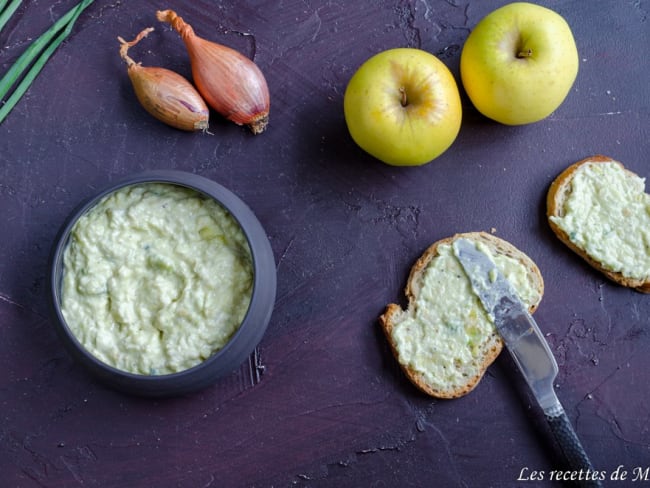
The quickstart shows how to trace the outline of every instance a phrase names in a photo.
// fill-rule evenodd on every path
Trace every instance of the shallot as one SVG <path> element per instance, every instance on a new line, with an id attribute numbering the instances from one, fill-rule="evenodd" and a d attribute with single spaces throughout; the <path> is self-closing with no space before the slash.
<path id="1" fill-rule="evenodd" d="M 249 126 L 254 134 L 259 134 L 266 129 L 268 122 L 270 102 L 269 92 L 265 77 L 257 65 L 247 57 L 232 48 L 201 38 L 195 34 L 193 28 L 172 10 L 157 11 L 157 20 L 170 24 L 179 34 L 184 42 L 190 58 L 193 80 L 198 90 L 209 105 L 219 113 L 236 124 Z"/>
<path id="2" fill-rule="evenodd" d="M 130 58 L 127 53 L 129 48 L 138 43 L 142 38 L 147 36 L 154 29 L 150 27 L 142 31 L 133 41 L 127 42 L 123 38 L 117 37 L 121 44 L 120 53 L 121 57 L 127 64 L 129 77 L 132 83 L 137 98 L 143 107 L 153 116 L 159 120 L 173 127 L 186 131 L 207 130 L 209 118 L 209 110 L 204 100 L 191 83 L 181 75 L 169 69 L 158 67 L 144 67 Z"/>

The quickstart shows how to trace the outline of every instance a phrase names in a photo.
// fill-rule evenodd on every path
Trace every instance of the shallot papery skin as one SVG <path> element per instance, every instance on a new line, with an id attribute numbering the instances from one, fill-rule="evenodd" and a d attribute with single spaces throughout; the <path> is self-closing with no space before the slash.
<path id="1" fill-rule="evenodd" d="M 190 59 L 194 84 L 209 106 L 226 118 L 237 124 L 249 126 L 254 134 L 259 134 L 266 129 L 269 117 L 270 97 L 266 79 L 257 65 L 247 57 L 232 48 L 201 38 L 195 34 L 193 28 L 172 10 L 157 11 L 157 20 L 170 24 L 179 34 L 184 42 Z"/>
<path id="2" fill-rule="evenodd" d="M 187 131 L 208 130 L 209 110 L 204 100 L 191 83 L 182 76 L 171 70 L 159 67 L 144 67 L 130 58 L 127 53 L 128 49 L 137 43 L 151 32 L 154 28 L 146 28 L 132 41 L 128 42 L 118 36 L 121 45 L 120 54 L 128 68 L 128 74 L 139 102 L 150 114 L 159 120 L 175 128 Z"/>

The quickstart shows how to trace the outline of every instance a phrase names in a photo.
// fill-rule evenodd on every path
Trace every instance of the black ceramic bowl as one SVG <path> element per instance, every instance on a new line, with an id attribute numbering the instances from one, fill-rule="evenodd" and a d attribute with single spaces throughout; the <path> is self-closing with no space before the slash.
<path id="1" fill-rule="evenodd" d="M 165 396 L 178 395 L 202 389 L 239 367 L 253 351 L 265 333 L 274 305 L 276 290 L 276 271 L 273 253 L 266 233 L 248 206 L 229 190 L 209 179 L 186 172 L 160 170 L 136 175 L 109 186 L 81 205 L 70 215 L 60 230 L 51 254 L 49 284 L 51 288 L 50 296 L 57 331 L 69 353 L 99 379 L 110 386 L 126 393 L 147 396 Z M 176 373 L 160 375 L 135 374 L 118 369 L 103 362 L 86 350 L 69 327 L 61 311 L 61 286 L 64 269 L 63 255 L 69 240 L 71 231 L 79 218 L 110 193 L 125 187 L 144 183 L 167 183 L 189 188 L 214 199 L 231 214 L 241 227 L 250 247 L 253 265 L 253 284 L 250 305 L 240 326 L 224 347 L 196 366 Z"/>

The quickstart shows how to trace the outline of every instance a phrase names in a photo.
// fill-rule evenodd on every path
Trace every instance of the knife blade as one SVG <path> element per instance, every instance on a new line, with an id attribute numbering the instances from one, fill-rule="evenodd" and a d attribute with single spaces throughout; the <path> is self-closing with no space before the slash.
<path id="1" fill-rule="evenodd" d="M 453 251 L 470 281 L 472 290 L 493 322 L 511 356 L 521 372 L 534 396 L 544 413 L 550 428 L 565 458 L 569 469 L 584 472 L 583 486 L 602 486 L 597 478 L 599 474 L 594 469 L 555 392 L 554 382 L 559 370 L 555 359 L 537 324 L 511 284 L 488 255 L 478 248 L 475 242 L 460 237 L 453 242 Z"/>

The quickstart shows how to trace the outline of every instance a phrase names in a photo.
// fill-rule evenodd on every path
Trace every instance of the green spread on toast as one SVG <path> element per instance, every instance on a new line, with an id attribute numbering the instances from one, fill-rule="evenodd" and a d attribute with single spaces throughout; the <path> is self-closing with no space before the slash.
<path id="1" fill-rule="evenodd" d="M 563 209 L 563 216 L 551 216 L 551 220 L 568 235 L 571 241 L 607 270 L 620 273 L 627 278 L 640 279 L 650 279 L 650 196 L 645 191 L 645 179 L 626 171 L 616 163 L 585 164 L 571 179 L 571 190 L 566 198 Z"/>
<path id="2" fill-rule="evenodd" d="M 494 324 L 471 289 L 470 282 L 453 252 L 450 244 L 439 245 L 437 256 L 433 258 L 424 271 L 416 303 L 408 317 L 396 323 L 391 334 L 400 355 L 400 360 L 423 375 L 429 384 L 442 389 L 449 383 L 459 384 L 463 382 L 466 371 L 474 369 L 473 364 L 481 360 L 487 342 L 496 331 Z M 499 269 L 514 286 L 523 302 L 529 306 L 540 301 L 539 291 L 532 284 L 526 268 L 520 261 L 502 254 L 494 255 L 483 243 L 477 243 L 477 247 L 490 256 Z"/>

